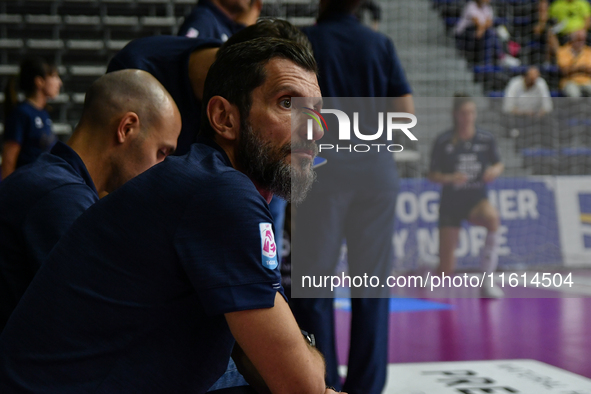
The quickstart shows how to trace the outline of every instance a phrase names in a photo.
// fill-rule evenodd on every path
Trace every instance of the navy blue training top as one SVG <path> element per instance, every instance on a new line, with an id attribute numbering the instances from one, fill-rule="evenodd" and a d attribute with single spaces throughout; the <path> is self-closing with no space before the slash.
<path id="1" fill-rule="evenodd" d="M 1 330 L 42 263 L 47 257 L 54 246 L 72 224 L 85 210 L 99 199 L 93 182 L 84 164 L 75 151 L 58 141 L 51 152 L 43 154 L 34 163 L 20 168 L 0 184 L 0 330 Z"/>
<path id="2" fill-rule="evenodd" d="M 198 4 L 186 18 L 179 29 L 178 36 L 182 36 L 192 38 L 214 38 L 225 42 L 234 34 L 243 29 L 245 25 L 235 22 L 227 15 L 209 0 L 200 0 Z"/>
<path id="3" fill-rule="evenodd" d="M 137 39 L 132 41 L 113 57 L 108 66 L 107 73 L 124 69 L 139 69 L 147 72 L 154 76 L 167 90 L 175 101 L 179 110 L 182 121 L 182 127 L 176 148 L 175 155 L 183 155 L 189 151 L 191 145 L 195 140 L 200 127 L 201 115 L 201 103 L 196 97 L 189 78 L 188 64 L 191 53 L 199 49 L 209 47 L 217 47 L 221 46 L 221 41 L 212 38 L 204 39 L 192 39 L 183 37 L 167 36 L 154 36 Z"/>
<path id="4" fill-rule="evenodd" d="M 271 216 L 267 204 L 248 177 L 232 168 L 227 156 L 217 147 L 196 143 L 187 156 L 171 157 L 135 178 L 88 209 L 74 224 L 53 250 L 26 292 L 0 337 L 0 392 L 22 391 L 72 393 L 205 393 L 226 369 L 234 341 L 223 314 L 228 312 L 272 307 L 278 290 L 282 295 Z"/>
<path id="5" fill-rule="evenodd" d="M 488 167 L 499 162 L 500 158 L 495 139 L 491 133 L 478 129 L 471 140 L 465 141 L 458 141 L 454 143 L 454 132 L 452 130 L 443 133 L 436 139 L 432 149 L 430 167 L 430 171 L 448 174 L 459 172 L 466 174 L 468 180 L 465 184 L 458 186 L 451 184 L 443 185 L 440 205 L 440 209 L 453 209 L 464 205 L 478 202 L 480 199 L 487 198 L 487 185 L 482 180 L 482 175 Z"/>
<path id="6" fill-rule="evenodd" d="M 48 113 L 45 110 L 36 108 L 28 102 L 24 101 L 18 105 L 8 116 L 5 123 L 4 134 L 4 141 L 14 141 L 20 144 L 21 148 L 17 161 L 17 168 L 33 162 L 44 152 L 49 152 L 56 141 L 56 138 L 52 131 L 52 123 Z"/>
<path id="7" fill-rule="evenodd" d="M 311 42 L 319 69 L 318 80 L 323 97 L 398 97 L 412 93 L 392 42 L 387 36 L 374 31 L 360 23 L 353 14 L 334 14 L 321 20 L 315 25 L 302 29 Z M 314 192 L 343 190 L 353 188 L 362 189 L 393 190 L 397 189 L 398 177 L 392 154 L 382 149 L 380 153 L 376 151 L 365 153 L 349 153 L 345 151 L 327 150 L 318 154 L 328 159 L 328 164 L 317 169 L 318 181 L 314 186 Z M 351 141 L 338 141 L 337 128 L 329 126 L 329 131 L 318 143 L 346 146 L 350 144 L 393 143 L 385 140 L 385 132 L 382 140 L 369 142 L 360 140 L 352 135 Z M 326 119 L 334 117 L 327 114 Z"/>

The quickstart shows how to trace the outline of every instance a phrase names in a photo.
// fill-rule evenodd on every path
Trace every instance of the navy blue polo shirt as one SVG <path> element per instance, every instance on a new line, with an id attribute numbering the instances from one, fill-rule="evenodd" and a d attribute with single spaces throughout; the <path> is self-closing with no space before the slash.
<path id="1" fill-rule="evenodd" d="M 204 393 L 226 370 L 234 341 L 223 314 L 229 312 L 272 307 L 277 291 L 282 294 L 271 217 L 267 204 L 248 177 L 232 168 L 228 158 L 219 147 L 195 143 L 189 154 L 182 157 L 171 157 L 135 178 L 88 209 L 74 224 L 56 246 L 38 273 L 0 336 L 0 393 L 18 389 L 38 392 L 81 393 Z"/>
<path id="2" fill-rule="evenodd" d="M 42 109 L 38 109 L 28 102 L 24 101 L 18 105 L 8 116 L 5 123 L 4 136 L 4 141 L 16 141 L 21 147 L 17 162 L 17 168 L 33 162 L 44 152 L 49 152 L 56 141 L 56 138 L 52 131 L 52 123 L 48 113 Z"/>
<path id="3" fill-rule="evenodd" d="M 387 36 L 374 31 L 360 23 L 353 14 L 334 14 L 320 20 L 316 25 L 302 29 L 311 42 L 319 69 L 318 80 L 323 97 L 398 97 L 412 93 L 392 42 Z M 314 187 L 315 192 L 330 191 L 354 188 L 361 189 L 397 190 L 398 181 L 396 167 L 391 153 L 383 150 L 379 153 L 375 151 L 367 153 L 350 153 L 346 151 L 326 150 L 319 155 L 326 158 L 329 164 L 317 169 L 318 182 Z M 328 132 L 319 142 L 323 144 L 344 145 L 369 144 L 353 136 L 350 141 L 339 141 L 337 133 Z M 393 144 L 385 139 L 385 132 L 384 139 L 368 143 Z"/>
<path id="4" fill-rule="evenodd" d="M 454 141 L 454 131 L 448 131 L 441 134 L 436 140 L 432 149 L 430 167 L 430 172 L 439 172 L 445 174 L 460 172 L 467 176 L 468 180 L 465 184 L 457 186 L 452 184 L 447 184 L 443 186 L 441 195 L 440 208 L 453 210 L 467 205 L 474 204 L 487 197 L 487 184 L 481 180 L 483 173 L 490 166 L 496 164 L 500 161 L 500 157 L 494 136 L 490 133 L 482 130 L 477 130 L 472 139 L 465 141 Z"/>
<path id="5" fill-rule="evenodd" d="M 189 77 L 188 67 L 190 55 L 196 50 L 208 47 L 220 47 L 221 41 L 212 38 L 206 39 L 191 39 L 183 37 L 167 36 L 156 36 L 137 39 L 132 41 L 113 57 L 108 66 L 107 72 L 111 72 L 124 69 L 138 69 L 143 70 L 151 74 L 165 87 L 177 104 L 182 120 L 182 127 L 176 148 L 175 155 L 183 155 L 190 150 L 190 146 L 195 140 L 200 127 L 201 113 L 201 103 L 195 96 Z"/>
<path id="6" fill-rule="evenodd" d="M 50 153 L 43 154 L 32 164 L 20 168 L 0 184 L 0 329 L 2 329 L 35 274 L 54 246 L 75 220 L 90 206 L 98 200 L 98 194 L 84 164 L 75 151 L 58 141 Z"/>
<path id="7" fill-rule="evenodd" d="M 234 34 L 243 29 L 245 25 L 238 23 L 233 20 L 209 0 L 200 0 L 198 4 L 186 18 L 179 29 L 178 36 L 182 36 L 192 38 L 214 38 L 224 42 Z"/>

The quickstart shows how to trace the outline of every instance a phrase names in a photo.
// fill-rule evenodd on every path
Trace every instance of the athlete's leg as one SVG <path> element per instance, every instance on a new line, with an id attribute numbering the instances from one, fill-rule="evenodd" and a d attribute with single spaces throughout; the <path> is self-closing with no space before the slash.
<path id="1" fill-rule="evenodd" d="M 436 274 L 440 276 L 443 273 L 450 275 L 454 272 L 456 260 L 455 255 L 455 249 L 456 251 L 459 236 L 460 226 L 444 226 L 439 228 L 439 256 L 440 262 Z"/>
<path id="2" fill-rule="evenodd" d="M 497 249 L 498 237 L 497 231 L 500 224 L 499 216 L 497 210 L 491 205 L 489 201 L 485 199 L 479 202 L 470 212 L 468 219 L 471 224 L 485 227 L 487 230 L 487 234 L 481 257 L 481 266 L 484 272 L 490 273 L 495 271 L 498 263 L 498 253 Z"/>
<path id="3" fill-rule="evenodd" d="M 495 208 L 490 204 L 488 200 L 482 200 L 471 210 L 468 221 L 472 224 L 482 226 L 487 229 L 487 233 L 484 246 L 481 253 L 481 269 L 487 274 L 495 272 L 498 264 L 498 230 L 500 223 L 499 216 Z M 503 291 L 499 287 L 495 287 L 490 280 L 486 280 L 481 290 L 482 296 L 498 298 L 504 295 Z"/>

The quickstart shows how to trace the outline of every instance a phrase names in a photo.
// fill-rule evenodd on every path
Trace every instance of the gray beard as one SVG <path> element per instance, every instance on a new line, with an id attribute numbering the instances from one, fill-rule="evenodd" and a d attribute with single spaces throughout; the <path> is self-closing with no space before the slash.
<path id="1" fill-rule="evenodd" d="M 291 203 L 296 204 L 302 203 L 316 178 L 316 173 L 311 169 L 312 161 L 306 161 L 300 169 L 285 162 L 285 158 L 291 153 L 291 144 L 289 143 L 279 148 L 272 148 L 269 143 L 262 141 L 248 122 L 243 122 L 241 134 L 237 152 L 237 161 L 240 169 L 260 186 Z"/>

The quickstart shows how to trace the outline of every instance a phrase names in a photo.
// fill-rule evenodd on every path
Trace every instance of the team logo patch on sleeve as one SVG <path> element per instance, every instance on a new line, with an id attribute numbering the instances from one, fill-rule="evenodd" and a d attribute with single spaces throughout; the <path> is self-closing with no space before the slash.
<path id="1" fill-rule="evenodd" d="M 271 224 L 262 222 L 264 223 L 259 223 L 259 228 L 260 232 L 261 240 L 262 262 L 263 266 L 269 269 L 275 269 L 278 265 L 277 252 L 277 247 Z"/>
<path id="2" fill-rule="evenodd" d="M 197 38 L 199 35 L 199 31 L 192 27 L 188 29 L 185 36 L 191 38 Z"/>

